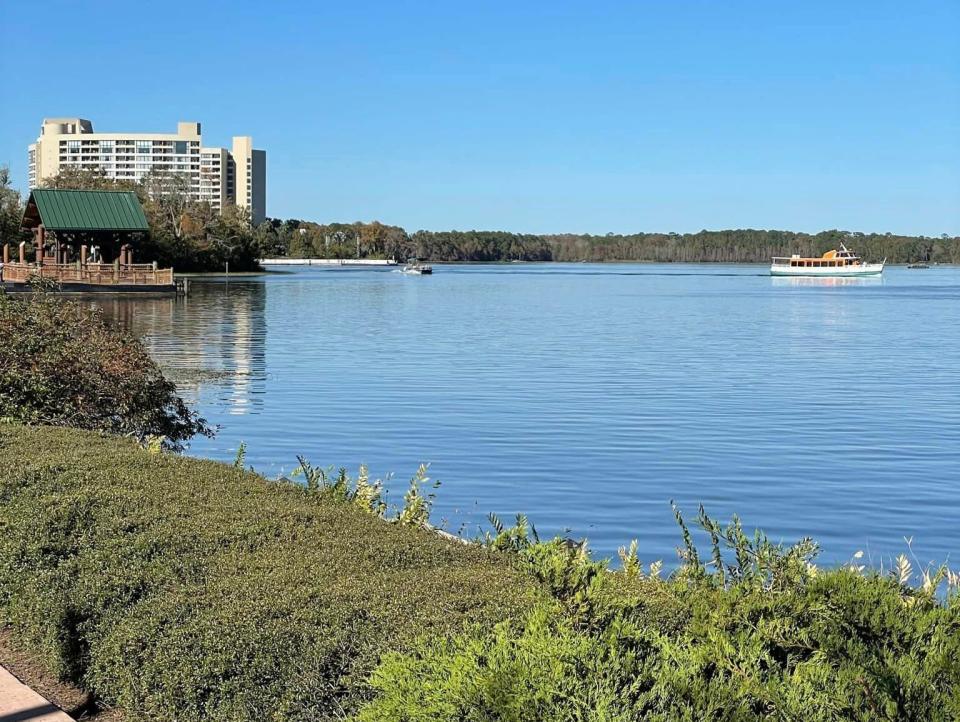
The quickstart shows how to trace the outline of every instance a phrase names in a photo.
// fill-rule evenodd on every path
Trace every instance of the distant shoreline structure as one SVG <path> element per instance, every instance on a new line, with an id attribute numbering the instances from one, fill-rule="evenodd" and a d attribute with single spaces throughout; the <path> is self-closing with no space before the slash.
<path id="1" fill-rule="evenodd" d="M 261 266 L 311 266 L 334 267 L 390 267 L 399 265 L 396 260 L 388 259 L 331 259 L 309 258 L 270 258 L 258 260 Z"/>

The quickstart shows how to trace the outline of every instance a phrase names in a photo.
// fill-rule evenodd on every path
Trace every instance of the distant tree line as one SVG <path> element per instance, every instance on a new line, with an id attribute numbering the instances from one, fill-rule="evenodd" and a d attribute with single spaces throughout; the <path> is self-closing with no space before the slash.
<path id="1" fill-rule="evenodd" d="M 59 175 L 44 182 L 50 188 L 107 188 L 133 190 L 141 199 L 152 231 L 140 256 L 183 271 L 222 270 L 228 261 L 232 270 L 255 270 L 258 258 L 283 256 L 299 258 L 374 258 L 403 260 L 414 257 L 435 261 L 470 262 L 547 261 L 597 261 L 765 263 L 773 256 L 803 255 L 817 256 L 844 243 L 867 259 L 894 263 L 929 262 L 960 263 L 960 237 L 908 236 L 831 230 L 813 234 L 786 231 L 745 229 L 688 233 L 640 233 L 624 235 L 550 234 L 521 234 L 502 231 L 417 231 L 411 234 L 401 227 L 376 222 L 332 223 L 323 224 L 305 220 L 269 218 L 254 228 L 245 209 L 230 206 L 218 213 L 208 205 L 190 199 L 187 176 L 151 173 L 138 183 L 110 180 L 100 172 L 64 168 Z M 22 209 L 20 195 L 10 188 L 7 169 L 0 167 L 0 232 L 5 240 L 14 241 Z"/>
<path id="2" fill-rule="evenodd" d="M 960 263 L 960 237 L 950 237 L 945 234 L 937 238 L 829 230 L 814 234 L 785 231 L 744 229 L 723 231 L 703 231 L 687 234 L 646 233 L 627 235 L 592 236 L 588 235 L 545 235 L 553 251 L 552 261 L 614 261 L 759 263 L 768 262 L 772 256 L 788 256 L 795 253 L 807 256 L 818 256 L 845 243 L 863 257 L 878 261 L 885 258 L 892 263 L 906 263 L 920 261 Z"/>
<path id="3" fill-rule="evenodd" d="M 878 261 L 885 258 L 891 263 L 929 262 L 960 263 L 960 237 L 934 237 L 852 232 L 833 230 L 810 234 L 786 231 L 749 229 L 690 233 L 646 233 L 600 236 L 580 234 L 519 234 L 501 231 L 417 231 L 410 236 L 403 228 L 377 223 L 330 224 L 324 225 L 294 220 L 268 219 L 271 252 L 275 255 L 295 257 L 363 258 L 393 258 L 400 260 L 413 256 L 434 261 L 483 262 L 530 261 L 594 261 L 764 263 L 774 256 L 804 255 L 817 256 L 844 243 L 866 258 Z"/>

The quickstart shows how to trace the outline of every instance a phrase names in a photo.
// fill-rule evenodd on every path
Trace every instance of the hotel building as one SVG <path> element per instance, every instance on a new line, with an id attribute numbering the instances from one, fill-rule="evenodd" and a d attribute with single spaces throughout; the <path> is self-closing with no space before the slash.
<path id="1" fill-rule="evenodd" d="M 266 215 L 265 201 L 266 169 L 265 151 L 254 149 L 251 136 L 234 136 L 231 149 L 202 146 L 200 122 L 179 122 L 176 133 L 95 133 L 91 121 L 80 118 L 52 118 L 43 120 L 40 135 L 35 143 L 28 146 L 30 189 L 37 187 L 43 180 L 57 175 L 63 167 L 72 166 L 84 169 L 101 169 L 110 179 L 137 181 L 152 170 L 170 173 L 183 173 L 189 177 L 191 193 L 196 200 L 207 202 L 219 212 L 229 204 L 249 209 L 254 226 L 263 221 Z"/>

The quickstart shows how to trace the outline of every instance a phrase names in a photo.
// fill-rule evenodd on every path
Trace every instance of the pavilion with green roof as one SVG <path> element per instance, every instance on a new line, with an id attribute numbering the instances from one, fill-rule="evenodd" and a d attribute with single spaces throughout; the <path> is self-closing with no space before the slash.
<path id="1" fill-rule="evenodd" d="M 21 230 L 33 232 L 33 263 L 27 263 L 26 242 L 20 244 L 18 261 L 11 263 L 8 245 L 3 244 L 4 280 L 25 284 L 32 277 L 50 278 L 63 285 L 86 286 L 112 286 L 129 290 L 128 286 L 173 286 L 173 269 L 158 269 L 156 264 L 134 264 L 134 250 L 149 233 L 149 225 L 137 195 L 130 191 L 98 190 L 36 189 L 30 193 L 20 224 Z"/>

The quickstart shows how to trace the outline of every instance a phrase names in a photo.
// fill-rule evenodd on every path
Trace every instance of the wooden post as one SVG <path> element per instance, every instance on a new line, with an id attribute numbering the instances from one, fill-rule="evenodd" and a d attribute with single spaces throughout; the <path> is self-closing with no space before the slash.
<path id="1" fill-rule="evenodd" d="M 26 242 L 22 240 L 19 246 L 19 263 L 25 265 L 26 261 L 26 255 L 25 248 Z"/>
<path id="2" fill-rule="evenodd" d="M 88 247 L 86 244 L 82 244 L 80 251 L 80 260 L 81 266 L 85 266 L 87 264 L 88 256 Z"/>
<path id="3" fill-rule="evenodd" d="M 43 266 L 43 259 L 45 252 L 45 229 L 42 223 L 36 228 L 36 238 L 35 242 L 36 254 L 36 262 L 38 266 Z"/>
<path id="4" fill-rule="evenodd" d="M 10 263 L 9 256 L 10 256 L 9 249 L 9 244 L 5 242 L 3 243 L 2 260 L 3 264 L 6 265 Z"/>

